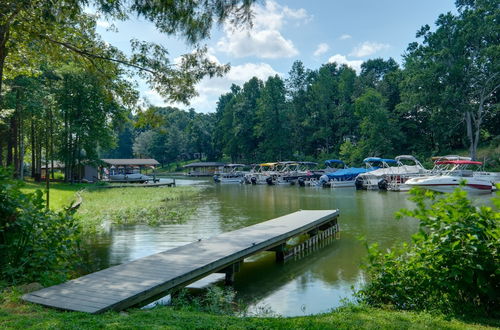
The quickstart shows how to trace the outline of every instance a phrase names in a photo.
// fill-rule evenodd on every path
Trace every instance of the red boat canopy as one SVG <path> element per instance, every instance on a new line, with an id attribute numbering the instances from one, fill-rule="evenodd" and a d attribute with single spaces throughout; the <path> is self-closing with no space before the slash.
<path id="1" fill-rule="evenodd" d="M 442 165 L 440 164 L 448 164 L 465 165 L 482 165 L 482 162 L 477 161 L 465 160 L 445 160 L 443 161 L 438 161 L 434 164 Z"/>

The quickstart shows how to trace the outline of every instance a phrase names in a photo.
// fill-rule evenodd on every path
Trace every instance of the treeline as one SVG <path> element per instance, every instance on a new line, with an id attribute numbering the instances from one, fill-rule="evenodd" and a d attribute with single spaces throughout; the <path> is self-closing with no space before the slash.
<path id="1" fill-rule="evenodd" d="M 294 63 L 286 78 L 270 77 L 264 82 L 254 77 L 241 86 L 233 85 L 228 93 L 220 96 L 214 116 L 188 114 L 178 110 L 152 109 L 148 110 L 153 122 L 161 125 L 141 133 L 136 144 L 147 139 L 156 141 L 156 146 L 141 154 L 159 158 L 169 154 L 165 160 L 190 159 L 194 154 L 205 155 L 210 160 L 225 159 L 237 162 L 273 161 L 277 160 L 339 157 L 347 162 L 355 163 L 368 156 L 393 156 L 399 154 L 414 154 L 422 157 L 448 153 L 454 150 L 468 148 L 471 156 L 476 158 L 479 141 L 484 144 L 499 144 L 500 114 L 498 103 L 500 49 L 498 43 L 498 25 L 495 20 L 500 11 L 494 1 L 457 1 L 458 15 L 444 14 L 438 18 L 434 33 L 426 24 L 417 34 L 422 42 L 409 44 L 402 68 L 394 60 L 372 59 L 363 63 L 359 75 L 349 66 L 327 63 L 316 70 L 306 69 L 300 60 Z M 177 117 L 188 118 L 193 122 L 180 124 L 170 118 L 177 112 Z M 200 134 L 195 152 L 193 147 L 196 134 Z M 186 132 L 182 128 L 197 127 Z"/>
<path id="2" fill-rule="evenodd" d="M 0 163 L 14 168 L 16 176 L 22 178 L 26 171 L 35 179 L 39 180 L 42 172 L 42 167 L 54 168 L 64 168 L 64 175 L 67 180 L 78 179 L 81 166 L 92 163 L 99 158 L 100 150 L 112 147 L 115 143 L 115 136 L 123 127 L 131 110 L 129 106 L 135 103 L 137 95 L 130 85 L 117 74 L 111 74 L 117 67 L 109 64 L 108 75 L 98 74 L 88 70 L 83 70 L 77 66 L 70 64 L 59 68 L 41 67 L 39 76 L 21 76 L 5 81 L 3 101 L 6 117 L 0 124 Z M 29 164 L 29 168 L 25 168 L 25 164 Z"/>
<path id="3" fill-rule="evenodd" d="M 262 81 L 254 77 L 241 86 L 233 85 L 227 93 L 220 96 L 214 113 L 205 114 L 168 107 L 151 107 L 141 110 L 137 105 L 137 93 L 126 78 L 122 63 L 127 60 L 96 62 L 96 58 L 87 61 L 66 54 L 55 61 L 40 59 L 30 72 L 22 71 L 13 76 L 13 67 L 0 92 L 0 165 L 14 167 L 16 175 L 23 177 L 25 163 L 31 164 L 30 174 L 37 179 L 45 163 L 63 162 L 66 181 L 77 177 L 82 164 L 94 162 L 103 157 L 123 158 L 138 157 L 152 157 L 164 164 L 195 159 L 220 160 L 248 163 L 262 161 L 339 158 L 353 165 L 368 156 L 393 156 L 399 154 L 412 154 L 422 157 L 468 148 L 471 156 L 476 158 L 478 145 L 500 145 L 500 113 L 498 104 L 500 81 L 500 53 L 497 18 L 500 10 L 494 0 L 457 0 L 457 14 L 448 13 L 439 16 L 434 32 L 426 25 L 416 33 L 420 41 L 410 44 L 403 57 L 402 67 L 392 59 L 372 59 L 362 63 L 360 73 L 345 65 L 327 63 L 316 69 L 307 69 L 300 60 L 294 63 L 286 77 L 274 76 Z M 94 33 L 95 20 L 84 36 L 90 36 L 101 49 L 107 49 Z M 180 88 L 177 92 L 193 90 Z"/>

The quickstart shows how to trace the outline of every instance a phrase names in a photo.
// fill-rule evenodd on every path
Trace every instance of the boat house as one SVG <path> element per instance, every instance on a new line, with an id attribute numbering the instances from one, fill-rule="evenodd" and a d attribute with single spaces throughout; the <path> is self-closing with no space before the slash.
<path id="1" fill-rule="evenodd" d="M 103 167 L 107 167 L 111 173 L 117 173 L 121 172 L 128 173 L 142 173 L 143 169 L 147 174 L 147 170 L 150 169 L 154 170 L 160 163 L 154 159 L 101 159 L 101 162 L 106 165 Z"/>
<path id="2" fill-rule="evenodd" d="M 198 163 L 193 163 L 185 165 L 184 168 L 188 169 L 187 175 L 190 176 L 213 176 L 217 170 L 218 171 L 221 168 L 228 164 L 225 163 L 217 162 L 196 162 Z"/>

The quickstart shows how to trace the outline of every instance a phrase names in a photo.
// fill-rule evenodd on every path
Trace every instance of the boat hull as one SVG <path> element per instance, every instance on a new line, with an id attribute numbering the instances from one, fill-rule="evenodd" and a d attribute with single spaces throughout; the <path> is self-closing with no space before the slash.
<path id="1" fill-rule="evenodd" d="M 436 176 L 432 177 L 428 177 L 414 178 L 407 181 L 406 184 L 408 186 L 413 187 L 417 186 L 422 188 L 445 193 L 453 192 L 456 188 L 460 188 L 468 192 L 479 193 L 489 193 L 493 191 L 493 186 L 491 182 L 484 180 L 477 179 L 473 178 L 468 178 L 448 176 Z M 461 186 L 461 182 L 465 182 L 463 186 Z"/>

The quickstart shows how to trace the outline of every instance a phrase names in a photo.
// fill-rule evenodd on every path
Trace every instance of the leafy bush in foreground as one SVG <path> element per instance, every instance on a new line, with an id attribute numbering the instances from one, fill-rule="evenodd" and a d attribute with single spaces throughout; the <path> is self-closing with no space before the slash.
<path id="1" fill-rule="evenodd" d="M 499 214 L 500 197 L 493 198 L 495 208 L 484 206 L 474 207 L 464 191 L 458 190 L 442 198 L 437 198 L 435 194 L 430 192 L 414 190 L 411 198 L 417 205 L 415 210 L 402 210 L 397 217 L 410 216 L 420 220 L 420 231 L 412 237 L 412 244 L 405 244 L 396 250 L 382 253 L 375 244 L 369 247 L 369 256 L 367 271 L 370 280 L 366 287 L 358 293 L 362 300 L 373 306 L 390 305 L 397 309 L 412 310 L 432 310 L 459 315 L 487 315 L 494 316 L 500 309 L 500 262 L 499 255 L 500 243 Z"/>
<path id="2" fill-rule="evenodd" d="M 0 168 L 0 281 L 8 283 L 19 283 L 37 281 L 47 284 L 60 280 L 67 276 L 68 270 L 79 260 L 78 255 L 79 230 L 72 217 L 70 211 L 54 212 L 45 209 L 41 190 L 31 194 L 23 194 L 20 190 L 20 182 L 11 179 L 11 173 L 4 168 Z"/>

